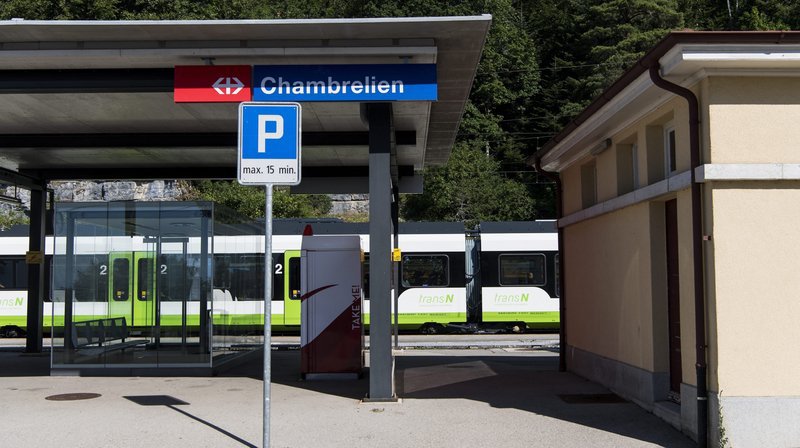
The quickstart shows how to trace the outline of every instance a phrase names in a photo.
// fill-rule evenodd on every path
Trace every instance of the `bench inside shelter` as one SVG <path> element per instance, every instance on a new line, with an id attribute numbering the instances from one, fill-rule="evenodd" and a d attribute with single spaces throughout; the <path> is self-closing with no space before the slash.
<path id="1" fill-rule="evenodd" d="M 125 317 L 107 318 L 73 322 L 72 327 L 71 336 L 73 347 L 83 354 L 92 355 L 97 355 L 111 351 L 146 345 L 149 341 L 145 339 L 127 340 L 129 336 Z"/>

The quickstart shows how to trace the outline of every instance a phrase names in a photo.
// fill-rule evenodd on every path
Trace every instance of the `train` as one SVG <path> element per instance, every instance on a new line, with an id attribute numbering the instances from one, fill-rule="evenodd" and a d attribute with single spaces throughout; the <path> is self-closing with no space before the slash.
<path id="1" fill-rule="evenodd" d="M 463 223 L 401 223 L 398 234 L 400 257 L 393 286 L 397 297 L 392 305 L 393 321 L 401 331 L 423 333 L 556 331 L 559 326 L 559 282 L 557 237 L 555 220 L 523 222 L 482 222 L 474 229 L 465 229 Z M 142 237 L 126 246 L 131 250 L 108 250 L 90 239 L 84 243 L 78 235 L 72 266 L 76 275 L 71 290 L 74 320 L 124 315 L 132 329 L 146 330 L 157 319 L 159 329 L 181 327 L 197 330 L 200 323 L 197 273 L 202 265 L 194 242 L 183 243 L 183 250 L 160 250 L 157 255 Z M 209 278 L 213 279 L 212 321 L 215 329 L 222 328 L 229 334 L 263 333 L 264 309 L 264 262 L 263 235 L 245 235 L 241 231 L 217 234 L 213 237 Z M 300 267 L 302 236 L 310 227 L 315 235 L 359 235 L 364 255 L 362 265 L 365 327 L 369 328 L 369 235 L 367 223 L 348 223 L 335 220 L 275 220 L 273 224 L 273 293 L 270 307 L 273 333 L 298 333 L 300 324 Z M 20 226 L 0 232 L 0 336 L 19 337 L 25 335 L 27 303 L 27 227 Z M 53 255 L 53 238 L 48 236 L 45 264 L 46 288 L 43 327 L 46 333 L 63 326 L 65 291 L 62 270 L 52 267 L 64 261 Z"/>

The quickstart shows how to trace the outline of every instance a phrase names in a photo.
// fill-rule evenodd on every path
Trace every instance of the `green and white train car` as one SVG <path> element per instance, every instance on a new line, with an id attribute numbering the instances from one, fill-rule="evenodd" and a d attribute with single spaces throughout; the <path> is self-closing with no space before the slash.
<path id="1" fill-rule="evenodd" d="M 556 330 L 559 326 L 557 237 L 554 221 L 509 223 L 482 223 L 478 230 L 465 231 L 461 223 L 401 223 L 399 238 L 401 262 L 397 264 L 397 305 L 399 329 L 431 333 L 442 331 L 493 331 Z M 160 332 L 172 328 L 195 333 L 199 327 L 200 305 L 197 295 L 201 263 L 198 239 L 161 242 L 157 252 L 146 238 L 115 236 L 100 245 L 97 239 L 76 237 L 72 269 L 75 277 L 69 282 L 62 278 L 64 269 L 52 269 L 53 256 L 48 254 L 45 273 L 50 281 L 44 309 L 44 331 L 63 326 L 65 293 L 72 297 L 74 321 L 103 317 L 124 317 L 133 331 L 147 332 L 157 321 Z M 208 306 L 214 328 L 229 334 L 256 334 L 263 331 L 264 293 L 263 235 L 216 235 L 210 244 L 214 259 L 210 266 L 214 294 Z M 307 221 L 276 221 L 273 227 L 273 291 L 271 307 L 273 332 L 297 332 L 300 324 L 300 267 L 302 236 Z M 16 228 L 0 233 L 0 336 L 19 336 L 25 333 L 27 305 L 26 228 Z M 369 325 L 369 238 L 367 225 L 336 222 L 314 222 L 314 234 L 360 235 L 364 255 L 364 322 Z M 47 240 L 47 253 L 53 254 L 52 239 Z M 131 241 L 113 242 L 113 238 L 127 238 Z M 63 283 L 74 285 L 66 293 Z M 124 251 L 112 249 L 126 246 Z"/>

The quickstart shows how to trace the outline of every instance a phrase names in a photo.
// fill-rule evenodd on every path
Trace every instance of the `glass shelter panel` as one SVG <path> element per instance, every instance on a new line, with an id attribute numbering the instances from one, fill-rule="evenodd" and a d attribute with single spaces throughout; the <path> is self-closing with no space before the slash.
<path id="1" fill-rule="evenodd" d="M 113 202 L 82 204 L 58 204 L 56 208 L 53 268 L 53 339 L 52 368 L 136 366 L 142 367 L 210 366 L 212 358 L 213 308 L 212 280 L 213 234 L 213 204 L 198 202 L 166 203 Z"/>
<path id="2" fill-rule="evenodd" d="M 212 337 L 214 353 L 222 356 L 235 355 L 239 352 L 260 349 L 263 345 L 264 314 L 265 310 L 264 277 L 265 268 L 264 243 L 264 223 L 255 223 L 221 207 L 216 207 L 215 214 L 213 272 L 213 287 L 214 303 L 212 318 L 214 323 Z M 272 323 L 280 326 L 283 322 L 284 305 L 281 278 L 281 287 L 275 286 L 277 277 L 273 277 Z M 273 253 L 274 263 L 279 263 L 280 257 Z"/>

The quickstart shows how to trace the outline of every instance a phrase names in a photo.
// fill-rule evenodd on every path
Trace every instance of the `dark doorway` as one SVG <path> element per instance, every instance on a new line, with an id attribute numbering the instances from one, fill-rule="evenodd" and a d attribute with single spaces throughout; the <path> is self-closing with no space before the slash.
<path id="1" fill-rule="evenodd" d="M 666 239 L 667 269 L 668 322 L 669 352 L 669 399 L 676 402 L 680 403 L 680 388 L 682 380 L 680 327 L 680 308 L 678 244 L 678 233 L 677 200 L 670 200 L 665 203 Z"/>

